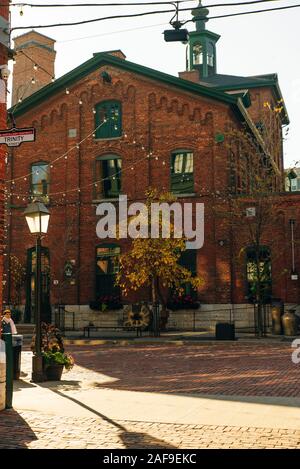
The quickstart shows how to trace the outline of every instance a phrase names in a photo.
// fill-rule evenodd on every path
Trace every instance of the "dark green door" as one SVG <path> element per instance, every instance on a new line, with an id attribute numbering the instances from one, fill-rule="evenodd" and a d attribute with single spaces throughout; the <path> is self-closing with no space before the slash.
<path id="1" fill-rule="evenodd" d="M 35 281 L 36 259 L 36 252 L 35 247 L 27 250 L 27 259 L 26 282 L 26 295 L 25 318 L 25 322 L 30 323 L 35 323 Z M 41 321 L 44 322 L 51 323 L 50 287 L 50 272 L 49 249 L 42 246 L 42 257 L 41 261 L 42 279 L 42 285 L 41 292 L 42 290 L 41 307 Z"/>

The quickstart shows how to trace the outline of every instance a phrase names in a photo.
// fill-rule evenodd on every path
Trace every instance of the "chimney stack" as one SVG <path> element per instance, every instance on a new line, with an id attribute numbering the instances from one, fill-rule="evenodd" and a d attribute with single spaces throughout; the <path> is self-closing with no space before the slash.
<path id="1" fill-rule="evenodd" d="M 13 68 L 12 104 L 13 105 L 31 95 L 43 87 L 50 83 L 55 76 L 54 68 L 55 64 L 56 51 L 54 50 L 55 40 L 33 30 L 15 38 L 14 39 L 14 49 L 16 53 L 14 57 L 15 62 Z"/>

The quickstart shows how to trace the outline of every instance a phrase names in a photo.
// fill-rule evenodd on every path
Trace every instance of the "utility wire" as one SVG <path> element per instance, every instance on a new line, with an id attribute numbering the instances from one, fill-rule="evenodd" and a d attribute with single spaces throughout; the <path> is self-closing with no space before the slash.
<path id="1" fill-rule="evenodd" d="M 143 2 L 120 3 L 90 3 L 82 4 L 84 3 L 72 4 L 40 4 L 20 3 L 2 4 L 0 6 L 10 6 L 22 8 L 24 7 L 39 8 L 56 8 L 63 7 L 61 8 L 70 7 L 91 7 L 114 6 L 133 6 L 156 5 L 169 5 L 175 3 L 170 1 L 161 2 L 157 1 L 158 2 L 147 2 L 141 3 Z M 196 0 L 176 0 L 176 3 L 186 3 L 191 2 Z"/>
<path id="2" fill-rule="evenodd" d="M 253 14 L 268 12 L 273 11 L 285 10 L 295 8 L 300 8 L 300 3 L 296 5 L 287 6 L 281 7 L 277 7 L 269 9 L 256 10 L 247 12 L 242 12 L 229 14 L 207 17 L 208 20 L 223 18 L 239 16 Z M 193 19 L 191 19 L 186 21 L 182 24 L 186 24 L 190 22 L 193 22 Z"/>
<path id="3" fill-rule="evenodd" d="M 41 8 L 74 7 L 78 7 L 113 6 L 132 6 L 165 5 L 170 5 L 185 3 L 193 2 L 196 0 L 173 0 L 175 1 L 157 2 L 147 2 L 115 3 L 93 3 L 85 4 L 81 3 L 75 4 L 32 4 L 26 3 L 12 4 L 9 5 L 13 6 L 21 7 L 28 6 L 34 8 L 34 7 Z M 283 1 L 281 0 L 250 0 L 245 2 L 241 2 L 223 3 L 211 5 L 203 5 L 203 8 L 226 7 L 231 6 L 240 6 L 253 4 L 258 3 L 262 3 L 276 1 Z M 197 8 L 195 5 L 192 9 Z M 1 6 L 8 6 L 6 5 L 0 5 Z"/>
<path id="4" fill-rule="evenodd" d="M 86 20 L 73 22 L 69 23 L 59 23 L 44 25 L 40 25 L 22 26 L 11 28 L 11 32 L 15 30 L 32 29 L 36 29 L 57 27 L 68 26 L 73 26 L 91 23 L 103 21 L 111 19 L 116 19 L 147 16 L 150 15 L 170 13 L 174 13 L 174 10 L 157 10 L 159 11 L 154 11 L 131 14 L 121 15 L 116 15 Z M 300 4 L 295 5 L 274 8 L 259 10 L 252 11 L 248 12 L 232 13 L 227 15 L 223 15 L 212 17 L 207 17 L 207 20 L 227 17 L 244 15 L 256 13 L 267 12 L 296 8 L 300 6 Z M 276 1 L 282 1 L 280 0 L 254 0 L 253 2 L 249 2 L 246 4 L 254 3 L 258 3 Z M 179 10 L 179 12 L 188 11 L 192 8 L 184 8 Z M 187 20 L 184 24 L 191 21 L 195 21 L 192 18 L 191 20 Z M 240 4 L 245 5 L 246 3 Z M 235 6 L 238 4 L 234 4 Z"/>

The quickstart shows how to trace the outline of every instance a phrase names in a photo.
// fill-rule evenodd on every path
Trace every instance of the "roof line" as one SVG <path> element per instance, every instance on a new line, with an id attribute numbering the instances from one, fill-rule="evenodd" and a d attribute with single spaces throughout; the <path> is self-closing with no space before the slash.
<path id="1" fill-rule="evenodd" d="M 56 81 L 47 85 L 28 97 L 21 103 L 15 104 L 10 110 L 15 116 L 19 116 L 23 114 L 44 101 L 56 93 L 92 72 L 102 65 L 111 65 L 139 74 L 143 75 L 151 79 L 157 80 L 179 88 L 185 91 L 202 95 L 216 100 L 235 105 L 237 104 L 237 98 L 217 90 L 213 89 L 161 72 L 114 56 L 106 53 L 98 53 L 98 54 L 56 80 Z"/>

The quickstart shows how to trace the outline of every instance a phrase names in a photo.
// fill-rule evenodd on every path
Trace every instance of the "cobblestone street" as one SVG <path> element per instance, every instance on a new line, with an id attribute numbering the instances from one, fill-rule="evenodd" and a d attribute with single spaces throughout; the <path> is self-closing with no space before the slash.
<path id="1" fill-rule="evenodd" d="M 0 416 L 0 448 L 300 448 L 300 402 L 299 367 L 291 362 L 291 350 L 290 343 L 262 344 L 237 343 L 174 346 L 170 344 L 119 346 L 74 346 L 67 348 L 76 358 L 76 365 L 71 372 L 64 374 L 61 382 L 48 382 L 38 386 L 30 383 L 31 352 L 24 352 L 22 358 L 22 379 L 15 382 L 14 409 L 2 412 Z"/>

